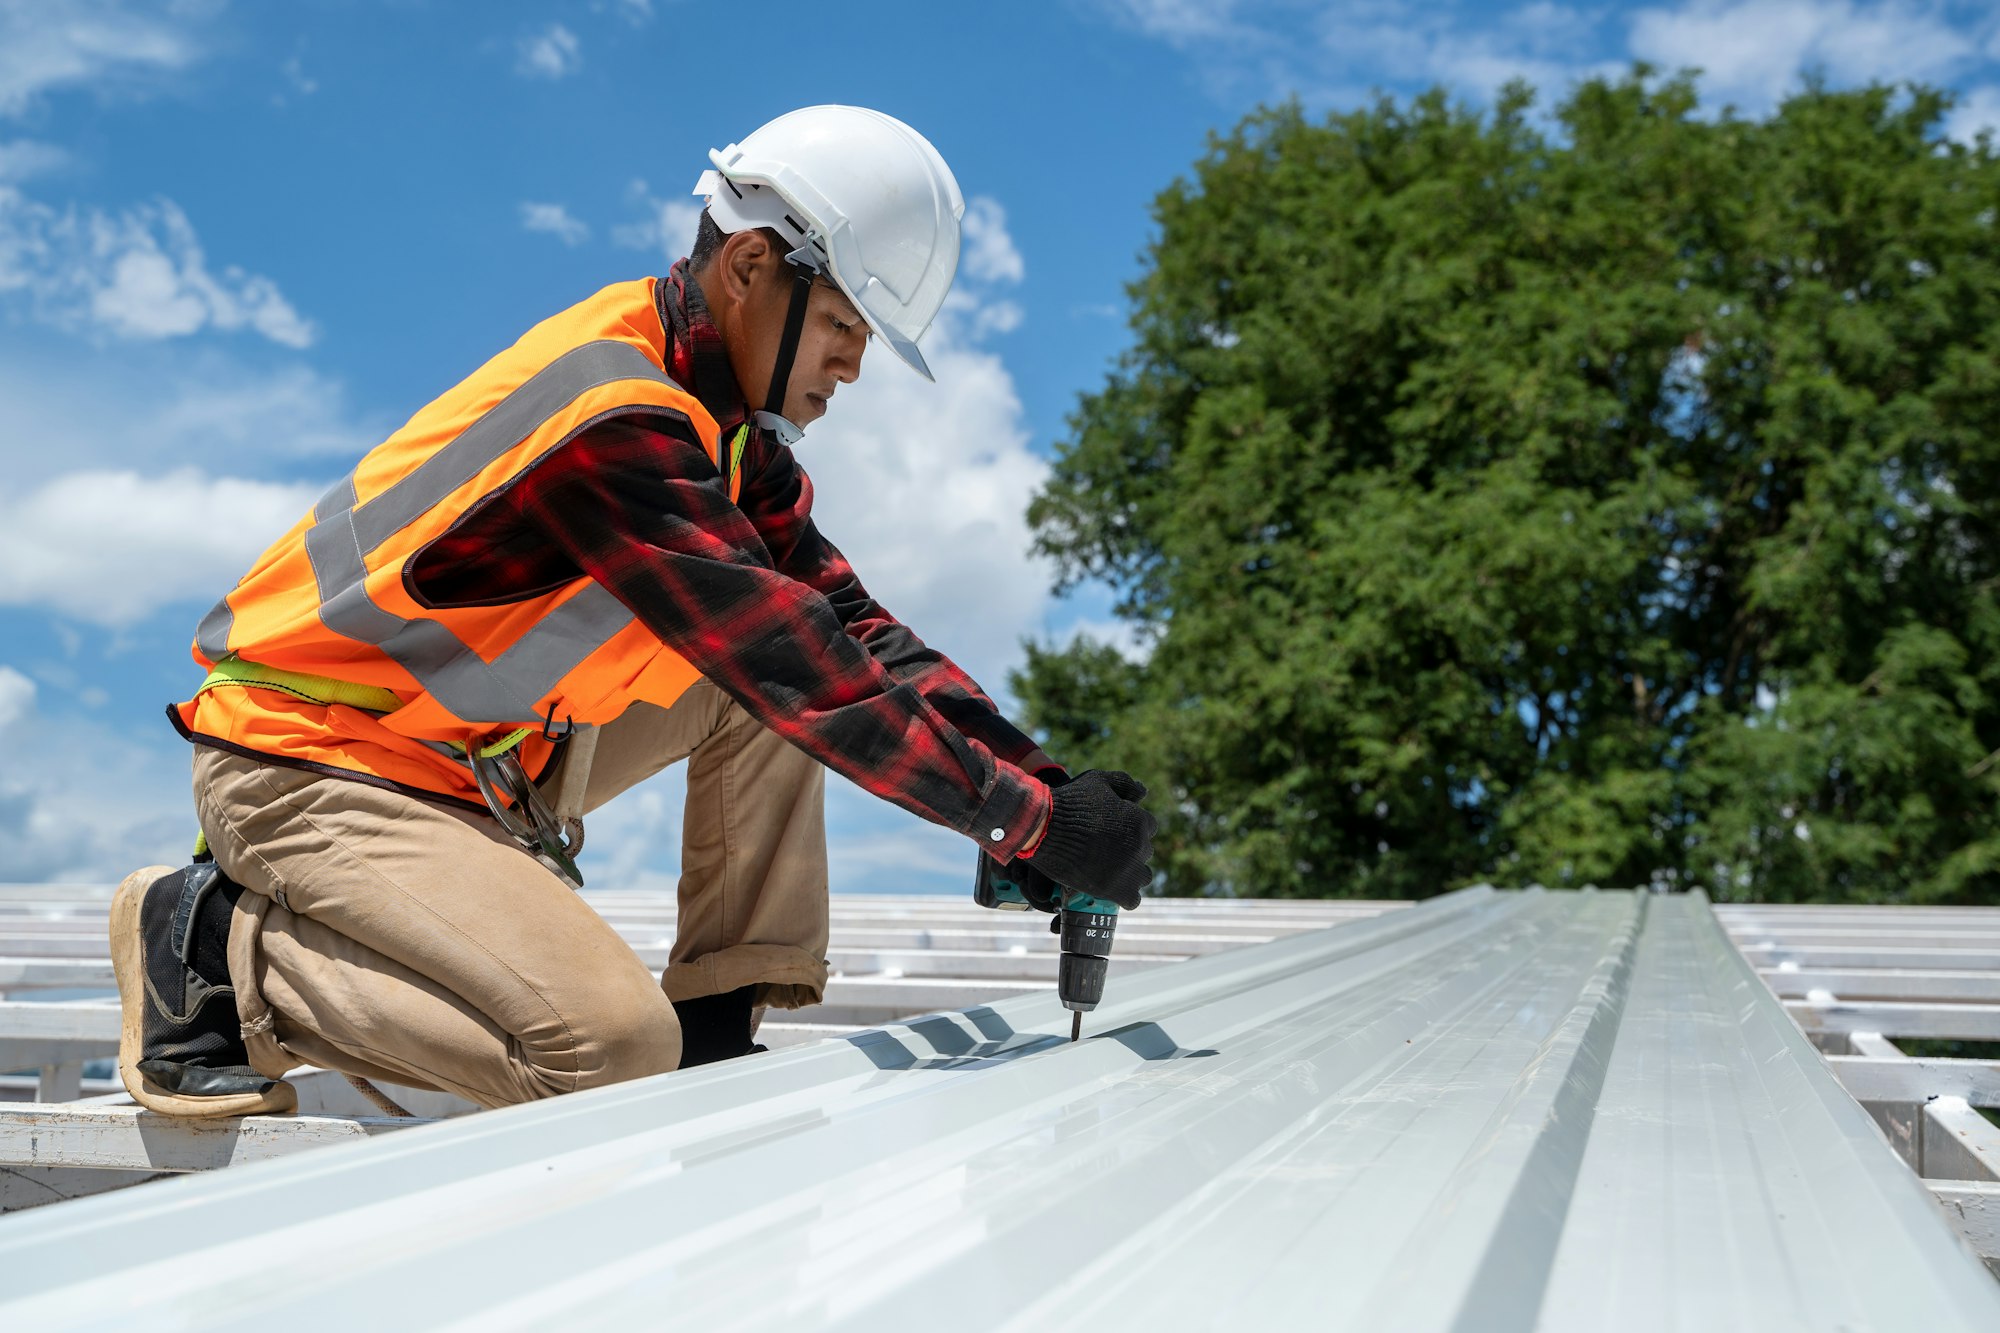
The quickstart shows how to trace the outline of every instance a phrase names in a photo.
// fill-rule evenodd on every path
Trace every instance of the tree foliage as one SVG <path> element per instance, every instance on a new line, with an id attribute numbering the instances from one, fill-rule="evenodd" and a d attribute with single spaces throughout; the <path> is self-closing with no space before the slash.
<path id="1" fill-rule="evenodd" d="M 1168 892 L 1421 897 L 1468 881 L 1702 885 L 1718 897 L 1993 902 L 2000 873 L 2000 553 L 1995 527 L 2000 461 L 2000 159 L 1941 137 L 1948 96 L 1924 89 L 1804 90 L 1761 122 L 1698 112 L 1695 83 L 1643 70 L 1582 85 L 1541 124 L 1519 85 L 1482 116 L 1434 94 L 1314 121 L 1292 105 L 1252 114 L 1156 201 L 1157 238 L 1134 293 L 1134 347 L 1079 411 L 1030 520 L 1066 585 L 1107 580 L 1144 648 L 1143 661 L 1087 640 L 1032 647 L 1014 686 L 1060 758 L 1134 770 L 1154 788 Z"/>

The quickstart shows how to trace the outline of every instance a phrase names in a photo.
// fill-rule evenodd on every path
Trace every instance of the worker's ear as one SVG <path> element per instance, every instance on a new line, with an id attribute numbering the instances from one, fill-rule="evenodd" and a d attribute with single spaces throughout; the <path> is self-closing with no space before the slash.
<path id="1" fill-rule="evenodd" d="M 769 266 L 773 251 L 768 239 L 757 228 L 746 228 L 729 236 L 716 257 L 715 263 L 721 296 L 734 305 L 742 305 L 748 301 L 757 282 L 760 271 Z"/>

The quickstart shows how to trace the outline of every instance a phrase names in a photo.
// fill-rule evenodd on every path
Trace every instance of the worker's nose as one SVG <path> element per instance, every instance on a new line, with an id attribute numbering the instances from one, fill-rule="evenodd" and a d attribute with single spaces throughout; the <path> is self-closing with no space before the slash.
<path id="1" fill-rule="evenodd" d="M 834 377 L 841 383 L 853 383 L 858 379 L 862 352 L 865 351 L 866 343 L 864 339 L 859 349 L 849 352 L 844 349 L 836 350 L 829 367 Z"/>

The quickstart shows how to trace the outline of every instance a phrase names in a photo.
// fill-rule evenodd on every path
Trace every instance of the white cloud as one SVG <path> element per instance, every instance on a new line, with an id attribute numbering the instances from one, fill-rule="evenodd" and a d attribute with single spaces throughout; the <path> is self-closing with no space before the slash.
<path id="1" fill-rule="evenodd" d="M 810 427 L 797 452 L 817 485 L 816 518 L 827 537 L 842 548 L 871 592 L 929 643 L 959 661 L 992 692 L 1005 688 L 1005 668 L 1019 659 L 1018 638 L 1036 624 L 1048 594 L 1049 570 L 1030 554 L 1025 508 L 1049 466 L 1028 448 L 1029 434 L 1014 381 L 1000 358 L 969 343 L 964 316 L 948 311 L 923 342 L 937 382 L 928 385 L 879 347 L 870 347 L 860 382 L 840 388 L 826 417 Z"/>
<path id="2" fill-rule="evenodd" d="M 1945 132 L 1951 138 L 1970 144 L 1982 129 L 2000 134 L 2000 86 L 1984 85 L 1968 90 L 1945 120 Z"/>
<path id="3" fill-rule="evenodd" d="M 654 16 L 652 0 L 601 0 L 593 8 L 601 12 L 607 10 L 636 28 L 647 25 Z"/>
<path id="4" fill-rule="evenodd" d="M 1670 70 L 1690 66 L 1704 69 L 1703 92 L 1714 101 L 1727 101 L 1752 114 L 1767 110 L 1795 85 L 1802 70 L 1821 70 L 1836 86 L 1876 80 L 1946 81 L 1979 54 L 1976 37 L 1932 5 L 1905 0 L 1692 0 L 1683 6 L 1641 9 L 1631 16 L 1631 54 Z"/>
<path id="5" fill-rule="evenodd" d="M 344 466 L 390 433 L 382 426 L 356 423 L 350 415 L 343 386 L 307 367 L 294 365 L 267 372 L 249 372 L 204 362 L 192 376 L 176 376 L 168 391 L 150 399 L 151 456 L 198 460 L 213 465 L 250 454 L 276 459 L 335 458 Z"/>
<path id="6" fill-rule="evenodd" d="M 115 215 L 98 210 L 57 209 L 0 185 L 0 294 L 26 295 L 38 316 L 60 327 L 92 331 L 130 339 L 172 338 L 209 330 L 250 329 L 277 343 L 297 348 L 309 345 L 315 332 L 267 278 L 232 267 L 212 273 L 188 218 L 171 200 L 136 206 Z"/>
<path id="7" fill-rule="evenodd" d="M 528 231 L 553 235 L 565 245 L 573 247 L 586 241 L 591 233 L 588 225 L 571 215 L 561 203 L 523 202 L 520 206 L 521 225 Z"/>
<path id="8" fill-rule="evenodd" d="M 1099 0 L 1114 18 L 1187 54 L 1194 63 L 1192 74 L 1211 96 L 1223 102 L 1268 102 L 1292 93 L 1314 106 L 1367 104 L 1383 88 L 1409 91 L 1441 84 L 1461 96 L 1488 97 L 1508 81 L 1521 77 L 1550 94 L 1559 96 L 1577 78 L 1624 69 L 1622 62 L 1602 60 L 1602 6 L 1571 7 L 1544 0 L 1508 7 L 1483 4 L 1418 4 L 1411 0 L 1349 0 L 1334 6 L 1305 0 Z"/>
<path id="9" fill-rule="evenodd" d="M 92 349 L 69 344 L 33 346 L 19 336 L 0 340 L 0 440 L 6 440 L 9 489 L 18 494 L 67 472 L 135 470 L 149 474 L 187 465 L 215 474 L 243 475 L 248 469 L 291 470 L 304 463 L 329 478 L 394 429 L 388 419 L 357 420 L 342 384 L 298 363 L 267 369 L 247 367 L 227 355 L 182 344 L 118 345 Z"/>
<path id="10" fill-rule="evenodd" d="M 185 859 L 194 828 L 187 787 L 188 749 L 159 718 L 158 704 L 199 680 L 185 646 L 195 621 L 324 487 L 212 478 L 208 473 L 258 466 L 297 466 L 302 454 L 340 456 L 314 466 L 328 477 L 386 432 L 354 422 L 339 385 L 298 364 L 264 372 L 185 343 L 90 348 L 44 340 L 31 347 L 18 335 L 0 340 L 0 440 L 6 440 L 10 487 L 0 499 L 0 605 L 25 607 L 29 634 L 0 648 L 11 662 L 0 670 L 0 755 L 35 754 L 33 770 L 0 768 L 0 881 L 112 882 L 137 865 Z M 140 650 L 182 684 L 158 686 L 157 669 L 111 659 Z M 111 625 L 109 640 L 86 626 Z"/>
<path id="11" fill-rule="evenodd" d="M 1155 645 L 1132 621 L 1112 617 L 1100 619 L 1092 618 L 1080 618 L 1071 622 L 1067 629 L 1068 637 L 1072 640 L 1079 638 L 1114 649 L 1123 657 L 1137 664 L 1148 660 Z"/>
<path id="12" fill-rule="evenodd" d="M 147 478 L 134 471 L 88 471 L 63 474 L 35 490 L 0 498 L 0 605 L 36 607 L 79 621 L 112 628 L 134 625 L 169 603 L 212 600 L 236 581 L 262 550 L 307 511 L 321 487 L 206 476 L 191 468 L 160 476 Z"/>
<path id="13" fill-rule="evenodd" d="M 36 692 L 34 681 L 5 664 L 0 664 L 0 733 L 33 714 Z"/>
<path id="14" fill-rule="evenodd" d="M 301 97 L 307 97 L 316 93 L 320 86 L 317 80 L 306 73 L 301 59 L 296 55 L 283 62 L 281 70 L 292 92 Z"/>
<path id="15" fill-rule="evenodd" d="M 583 64 L 579 39 L 571 30 L 556 22 L 540 33 L 523 36 L 517 44 L 516 72 L 526 77 L 560 79 L 578 72 Z"/>
<path id="16" fill-rule="evenodd" d="M 105 0 L 0 0 L 0 115 L 18 115 L 41 94 L 61 88 L 129 86 L 134 80 L 187 67 L 200 54 L 189 28 L 185 6 L 144 6 Z"/>
<path id="17" fill-rule="evenodd" d="M 69 162 L 70 156 L 67 151 L 52 144 L 34 140 L 22 139 L 0 143 L 0 184 L 19 181 L 60 169 Z"/>
<path id="18" fill-rule="evenodd" d="M 1020 283 L 1025 273 L 1024 263 L 1007 229 L 1005 211 L 998 201 L 986 196 L 976 196 L 968 201 L 962 224 L 962 263 L 964 271 L 971 279 Z"/>
<path id="19" fill-rule="evenodd" d="M 1103 0 L 1104 6 L 1116 17 L 1147 35 L 1162 39 L 1179 46 L 1188 46 L 1244 36 L 1246 30 L 1235 22 L 1236 0 Z"/>
<path id="20" fill-rule="evenodd" d="M 1971 0 L 1658 0 L 1621 15 L 1611 6 L 1539 0 L 1507 4 L 1419 4 L 1412 0 L 1348 0 L 1337 6 L 1305 0 L 1098 0 L 1100 11 L 1189 55 L 1193 78 L 1224 103 L 1261 102 L 1294 93 L 1311 105 L 1353 107 L 1371 102 L 1378 89 L 1405 94 L 1439 84 L 1457 96 L 1486 99 L 1512 78 L 1524 78 L 1542 93 L 1545 108 L 1582 78 L 1621 75 L 1635 58 L 1668 70 L 1701 67 L 1705 99 L 1760 115 L 1795 86 L 1802 70 L 1823 71 L 1835 86 L 1913 80 L 1949 85 L 1975 69 L 1982 48 L 2000 58 L 2000 12 Z M 1316 33 L 1318 40 L 1301 40 L 1301 30 Z"/>
<path id="21" fill-rule="evenodd" d="M 646 180 L 635 180 L 628 189 L 628 197 L 645 213 L 641 221 L 615 226 L 611 234 L 614 243 L 625 248 L 656 251 L 670 262 L 686 256 L 692 248 L 703 207 L 699 200 L 691 196 L 684 199 L 660 199 L 653 195 Z"/>
<path id="22" fill-rule="evenodd" d="M 1000 300 L 982 304 L 975 313 L 969 335 L 973 341 L 978 341 L 991 334 L 1003 334 L 1015 331 L 1024 322 L 1025 313 L 1019 305 L 1010 301 Z"/>
<path id="23" fill-rule="evenodd" d="M 826 793 L 829 879 L 833 893 L 929 892 L 970 894 L 978 849 L 961 834 L 913 817 L 838 776 L 829 774 Z"/>
<path id="24" fill-rule="evenodd" d="M 35 755 L 34 765 L 0 765 L 0 882 L 110 883 L 144 864 L 185 860 L 196 828 L 188 792 L 187 748 L 159 726 L 160 740 L 140 739 L 128 728 L 114 727 L 62 707 L 67 692 L 47 701 L 29 675 L 0 663 L 0 755 Z"/>
<path id="25" fill-rule="evenodd" d="M 1598 14 L 1543 1 L 1508 10 L 1483 10 L 1476 24 L 1442 8 L 1386 3 L 1329 9 L 1320 17 L 1318 45 L 1295 78 L 1320 92 L 1320 99 L 1352 105 L 1371 100 L 1371 88 L 1387 85 L 1425 88 L 1439 84 L 1462 96 L 1489 97 L 1511 80 L 1524 79 L 1546 94 L 1559 97 L 1573 81 L 1596 74 L 1617 74 L 1624 64 L 1594 58 L 1601 49 Z"/>
<path id="26" fill-rule="evenodd" d="M 948 294 L 939 316 L 939 324 L 953 329 L 952 336 L 965 343 L 974 344 L 984 341 L 989 335 L 1013 332 L 1025 321 L 1025 312 L 1018 304 L 1010 300 L 982 296 L 960 284 Z"/>

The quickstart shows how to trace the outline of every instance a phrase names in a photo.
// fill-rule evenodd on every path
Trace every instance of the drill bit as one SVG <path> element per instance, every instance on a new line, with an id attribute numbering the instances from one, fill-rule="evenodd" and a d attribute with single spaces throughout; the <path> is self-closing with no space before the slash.
<path id="1" fill-rule="evenodd" d="M 1074 1045 L 1080 1038 L 1081 1023 L 1083 1015 L 1081 1011 L 1072 1011 L 1072 1029 L 1071 1040 Z"/>

